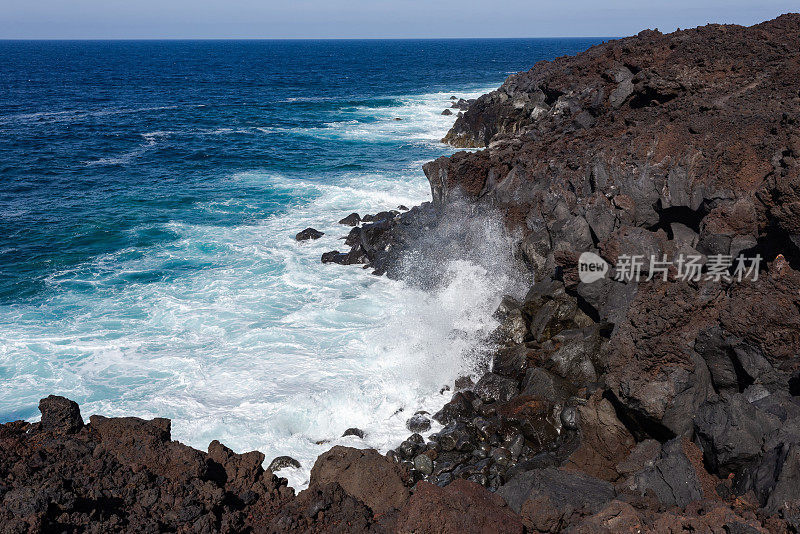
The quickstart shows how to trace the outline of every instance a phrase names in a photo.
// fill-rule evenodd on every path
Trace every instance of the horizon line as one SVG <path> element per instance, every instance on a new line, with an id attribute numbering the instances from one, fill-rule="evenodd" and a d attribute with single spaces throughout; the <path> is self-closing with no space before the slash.
<path id="1" fill-rule="evenodd" d="M 76 38 L 0 38 L 0 42 L 18 42 L 43 41 L 60 42 L 69 41 L 73 42 L 144 41 L 435 41 L 502 40 L 534 40 L 557 39 L 607 39 L 611 40 L 625 38 L 618 36 L 549 36 L 545 37 L 282 37 L 278 38 L 260 37 L 120 37 Z"/>

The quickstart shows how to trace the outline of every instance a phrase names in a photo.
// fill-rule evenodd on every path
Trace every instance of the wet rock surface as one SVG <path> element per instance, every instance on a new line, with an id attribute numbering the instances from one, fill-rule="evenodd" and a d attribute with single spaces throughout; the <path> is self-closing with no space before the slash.
<path id="1" fill-rule="evenodd" d="M 339 221 L 339 224 L 350 226 L 356 226 L 360 224 L 361 218 L 358 213 L 352 213 Z"/>
<path id="2" fill-rule="evenodd" d="M 318 239 L 324 235 L 324 233 L 313 228 L 307 228 L 296 234 L 295 239 L 298 241 L 314 240 Z"/>
<path id="3" fill-rule="evenodd" d="M 800 530 L 800 168 L 800 15 L 788 15 L 750 28 L 713 25 L 666 35 L 653 31 L 599 45 L 579 55 L 537 64 L 531 71 L 511 76 L 501 88 L 472 102 L 452 100 L 462 114 L 444 140 L 458 146 L 486 148 L 442 158 L 424 165 L 434 201 L 419 206 L 342 219 L 352 226 L 344 242 L 350 251 L 325 253 L 322 262 L 363 265 L 376 274 L 427 284 L 404 259 L 409 249 L 426 258 L 444 257 L 454 247 L 468 248 L 475 242 L 464 219 L 499 213 L 530 284 L 528 294 L 500 299 L 487 365 L 441 390 L 452 398 L 434 415 L 415 414 L 406 420 L 410 436 L 387 454 L 338 446 L 317 458 L 308 488 L 297 495 L 267 469 L 261 453 L 236 454 L 215 441 L 206 454 L 170 440 L 170 421 L 92 416 L 86 426 L 77 405 L 61 397 L 43 399 L 41 423 L 12 422 L 0 427 L 0 532 L 100 531 L 267 532 L 795 532 Z M 704 275 L 714 255 L 764 257 L 757 279 L 683 280 L 673 270 L 657 277 L 648 264 L 639 280 L 581 282 L 577 257 L 591 251 L 615 269 L 627 255 L 699 254 Z M 285 459 L 271 467 L 294 465 Z"/>
<path id="4" fill-rule="evenodd" d="M 287 468 L 297 468 L 301 467 L 300 462 L 293 458 L 289 456 L 280 456 L 275 458 L 271 461 L 269 465 L 268 470 L 275 472 Z"/>

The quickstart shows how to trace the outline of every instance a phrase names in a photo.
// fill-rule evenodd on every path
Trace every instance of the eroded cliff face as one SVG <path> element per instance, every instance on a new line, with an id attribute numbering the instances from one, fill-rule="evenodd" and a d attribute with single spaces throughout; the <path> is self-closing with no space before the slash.
<path id="1" fill-rule="evenodd" d="M 553 257 L 534 252 L 543 243 L 549 251 L 594 249 L 613 261 L 615 247 L 624 234 L 644 229 L 655 235 L 641 237 L 659 241 L 658 229 L 664 233 L 659 250 L 686 244 L 705 254 L 733 254 L 758 247 L 796 260 L 797 249 L 789 243 L 798 234 L 798 158 L 800 143 L 797 124 L 800 99 L 797 74 L 800 67 L 798 16 L 788 15 L 750 28 L 714 25 L 665 35 L 650 30 L 633 37 L 598 45 L 580 55 L 540 63 L 528 72 L 511 76 L 501 88 L 480 98 L 455 125 L 445 139 L 457 146 L 488 146 L 488 150 L 442 158 L 424 166 L 432 186 L 434 202 L 442 203 L 455 188 L 472 198 L 493 203 L 506 212 L 509 224 L 522 227 L 528 235 L 522 247 L 536 266 Z"/>
<path id="2" fill-rule="evenodd" d="M 445 205 L 455 193 L 501 210 L 509 227 L 521 229 L 520 253 L 540 280 L 560 269 L 566 285 L 598 319 L 616 325 L 602 362 L 611 391 L 635 414 L 675 435 L 690 431 L 697 408 L 714 396 L 755 385 L 788 392 L 798 380 L 800 342 L 798 304 L 800 162 L 800 15 L 786 15 L 753 27 L 711 25 L 666 35 L 653 31 L 596 46 L 577 56 L 537 64 L 532 70 L 509 77 L 500 89 L 482 97 L 455 123 L 445 140 L 459 146 L 488 146 L 485 150 L 442 158 L 425 165 L 435 204 Z M 614 268 L 620 255 L 664 256 L 697 255 L 706 260 L 713 255 L 760 257 L 771 264 L 758 282 L 696 283 L 683 281 L 624 283 L 609 280 L 583 285 L 574 274 L 577 255 L 588 250 L 600 255 Z"/>

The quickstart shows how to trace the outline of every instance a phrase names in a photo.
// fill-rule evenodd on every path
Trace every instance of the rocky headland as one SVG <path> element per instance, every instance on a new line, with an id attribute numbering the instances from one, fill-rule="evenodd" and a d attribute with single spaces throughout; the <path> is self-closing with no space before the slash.
<path id="1" fill-rule="evenodd" d="M 473 102 L 467 102 L 445 141 L 459 147 L 478 148 L 425 164 L 433 201 L 420 206 L 346 218 L 348 251 L 326 253 L 323 262 L 366 265 L 376 273 L 431 284 L 414 274 L 443 254 L 470 253 L 470 217 L 499 217 L 513 244 L 517 267 L 532 283 L 524 299 L 504 298 L 496 314 L 500 325 L 491 337 L 491 360 L 475 381 L 466 377 L 451 385 L 452 399 L 435 415 L 415 414 L 408 421 L 410 437 L 388 454 L 336 446 L 315 461 L 308 489 L 297 494 L 264 466 L 261 452 L 236 454 L 214 441 L 204 453 L 171 440 L 169 420 L 91 417 L 86 425 L 75 402 L 57 396 L 41 400 L 41 423 L 15 422 L 0 426 L 0 532 L 388 532 L 411 533 L 515 532 L 800 532 L 800 70 L 800 15 L 786 15 L 752 27 L 712 25 L 665 35 L 655 31 L 598 45 L 577 56 L 542 62 Z M 578 257 L 587 251 L 598 255 L 613 272 L 632 257 L 699 257 L 700 275 L 686 279 L 675 265 L 657 274 L 646 260 L 639 278 L 580 281 Z M 764 258 L 749 278 L 733 276 L 738 258 Z M 719 258 L 729 258 L 731 266 L 711 277 Z M 430 418 L 443 426 L 430 435 Z M 317 235 L 308 228 L 298 239 Z"/>

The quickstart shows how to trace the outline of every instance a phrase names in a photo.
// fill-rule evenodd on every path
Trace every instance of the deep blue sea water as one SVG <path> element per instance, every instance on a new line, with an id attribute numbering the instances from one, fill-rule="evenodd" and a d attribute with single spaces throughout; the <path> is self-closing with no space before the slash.
<path id="1" fill-rule="evenodd" d="M 581 51 L 600 39 L 538 40 L 0 42 L 0 421 L 37 418 L 37 399 L 55 392 L 80 402 L 84 413 L 172 417 L 174 437 L 202 449 L 215 438 L 240 451 L 258 448 L 270 457 L 289 453 L 302 461 L 302 470 L 280 473 L 302 487 L 314 457 L 334 443 L 387 448 L 403 435 L 407 414 L 445 402 L 439 387 L 470 369 L 471 332 L 491 328 L 498 282 L 476 283 L 484 274 L 478 266 L 452 261 L 452 284 L 432 295 L 354 268 L 319 264 L 320 253 L 339 247 L 347 229 L 334 222 L 352 211 L 370 212 L 423 202 L 430 196 L 420 164 L 454 150 L 438 143 L 455 118 L 440 115 L 452 96 L 474 97 L 500 85 L 509 73 L 527 69 L 540 60 Z M 310 225 L 327 232 L 318 242 L 296 243 L 293 234 Z M 367 431 L 365 442 L 338 436 L 351 425 Z"/>

